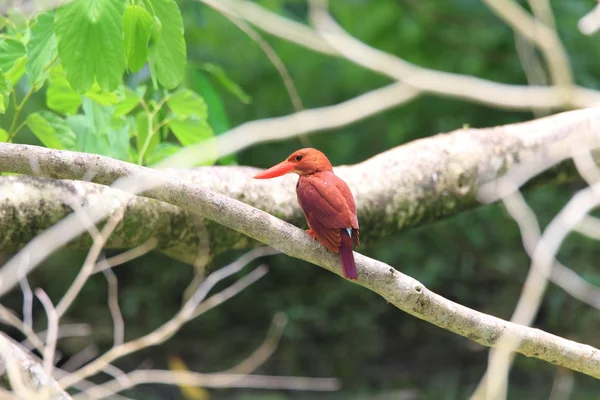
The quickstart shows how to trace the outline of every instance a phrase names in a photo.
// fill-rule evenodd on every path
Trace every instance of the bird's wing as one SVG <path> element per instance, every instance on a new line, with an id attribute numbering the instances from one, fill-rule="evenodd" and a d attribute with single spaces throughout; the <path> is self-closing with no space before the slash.
<path id="1" fill-rule="evenodd" d="M 301 177 L 298 183 L 297 190 L 298 200 L 310 227 L 324 246 L 332 251 L 337 252 L 341 243 L 340 230 L 350 228 L 358 230 L 358 223 L 355 213 L 355 209 L 350 208 L 355 205 L 349 190 L 344 182 L 333 174 L 334 173 L 319 173 Z M 346 192 L 340 190 L 340 186 L 346 187 Z M 349 205 L 348 197 L 352 203 Z"/>

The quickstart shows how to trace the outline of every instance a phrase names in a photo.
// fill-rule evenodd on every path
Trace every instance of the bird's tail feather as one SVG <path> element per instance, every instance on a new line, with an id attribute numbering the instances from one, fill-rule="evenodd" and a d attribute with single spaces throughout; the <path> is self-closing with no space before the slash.
<path id="1" fill-rule="evenodd" d="M 341 229 L 341 244 L 339 250 L 342 266 L 344 277 L 348 279 L 354 280 L 358 279 L 355 262 L 353 254 L 352 245 L 352 239 L 348 233 L 346 229 Z"/>

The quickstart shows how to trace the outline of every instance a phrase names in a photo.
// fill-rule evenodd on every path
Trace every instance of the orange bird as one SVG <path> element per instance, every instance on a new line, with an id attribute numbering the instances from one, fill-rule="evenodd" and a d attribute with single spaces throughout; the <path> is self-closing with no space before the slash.
<path id="1" fill-rule="evenodd" d="M 340 254 L 344 277 L 353 280 L 357 279 L 357 273 L 351 245 L 359 246 L 359 225 L 356 213 L 356 206 L 351 192 L 347 184 L 333 173 L 331 163 L 321 151 L 311 148 L 306 148 L 297 151 L 292 154 L 284 161 L 254 176 L 255 179 L 267 179 L 282 176 L 288 173 L 297 173 L 299 177 L 296 187 L 297 199 L 302 209 L 310 229 L 306 231 L 332 252 Z"/>

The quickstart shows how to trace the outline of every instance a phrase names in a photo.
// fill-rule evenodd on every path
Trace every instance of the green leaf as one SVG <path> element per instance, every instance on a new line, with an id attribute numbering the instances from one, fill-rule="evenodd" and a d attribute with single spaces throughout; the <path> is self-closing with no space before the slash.
<path id="1" fill-rule="evenodd" d="M 126 123 L 122 123 L 117 127 L 113 127 L 109 128 L 108 133 L 108 140 L 110 145 L 111 151 L 110 155 L 114 158 L 126 161 L 128 158 L 130 143 L 130 136 L 129 127 Z"/>
<path id="2" fill-rule="evenodd" d="M 25 56 L 25 48 L 21 42 L 15 39 L 9 38 L 2 38 L 0 41 L 0 69 L 4 71 L 7 74 L 14 67 L 18 60 L 19 60 Z"/>
<path id="3" fill-rule="evenodd" d="M 196 93 L 188 89 L 183 89 L 168 97 L 167 103 L 172 112 L 178 117 L 184 119 L 194 115 L 199 119 L 207 119 L 208 113 L 207 106 L 205 100 Z"/>
<path id="4" fill-rule="evenodd" d="M 51 112 L 43 111 L 39 113 L 52 127 L 55 130 L 56 134 L 64 149 L 69 150 L 77 150 L 77 147 L 75 133 L 71 129 L 65 119 Z"/>
<path id="5" fill-rule="evenodd" d="M 177 144 L 168 142 L 160 143 L 148 158 L 147 163 L 151 165 L 152 164 L 159 162 L 164 159 L 176 153 L 181 150 L 181 146 Z"/>
<path id="6" fill-rule="evenodd" d="M 143 67 L 147 60 L 148 56 L 148 45 L 152 32 L 152 28 L 154 21 L 153 17 L 144 7 L 132 5 L 125 10 L 123 17 L 124 42 L 125 50 L 125 54 L 128 69 L 133 72 L 137 72 Z"/>
<path id="7" fill-rule="evenodd" d="M 60 64 L 51 68 L 49 72 L 49 79 L 50 83 L 46 95 L 46 105 L 54 111 L 65 114 L 75 114 L 81 105 L 82 101 L 81 96 L 69 85 L 61 65 Z"/>
<path id="8" fill-rule="evenodd" d="M 60 81 L 56 83 L 52 82 L 49 86 L 46 92 L 46 103 L 47 107 L 56 112 L 68 115 L 71 115 L 76 113 L 81 105 L 82 101 L 81 97 L 75 90 L 71 88 L 66 81 L 62 82 Z"/>
<path id="9" fill-rule="evenodd" d="M 211 128 L 205 120 L 192 117 L 184 120 L 176 119 L 169 121 L 168 126 L 183 146 L 188 146 L 213 137 L 215 136 Z"/>
<path id="10" fill-rule="evenodd" d="M 151 38 L 153 42 L 154 43 L 158 42 L 162 34 L 162 24 L 160 20 L 157 16 L 153 16 L 153 22 L 151 30 Z"/>
<path id="11" fill-rule="evenodd" d="M 211 165 L 215 163 L 218 155 L 216 143 L 210 139 L 214 138 L 214 133 L 206 121 L 207 120 L 199 120 L 193 117 L 185 120 L 180 120 L 176 119 L 169 121 L 168 126 L 181 144 L 185 147 L 207 140 L 206 145 L 208 147 L 204 154 L 206 155 L 206 162 L 201 163 L 198 165 Z"/>
<path id="12" fill-rule="evenodd" d="M 143 98 L 145 95 L 147 91 L 147 86 L 145 85 L 141 85 L 137 87 L 136 86 L 135 91 L 136 95 L 140 98 Z"/>
<path id="13" fill-rule="evenodd" d="M 94 129 L 95 135 L 106 135 L 110 126 L 111 121 L 113 112 L 113 107 L 109 107 L 101 105 L 87 98 L 83 98 L 83 109 L 85 114 L 92 122 Z"/>
<path id="14" fill-rule="evenodd" d="M 30 84 L 35 86 L 39 89 L 43 84 L 48 75 L 44 70 L 57 56 L 56 40 L 54 34 L 54 13 L 44 13 L 37 18 L 31 27 L 31 37 L 26 47 L 27 61 L 26 70 Z"/>
<path id="15" fill-rule="evenodd" d="M 1 96 L 0 103 L 0 114 L 1 114 L 5 113 L 7 108 L 8 108 L 9 103 L 10 89 L 8 83 L 4 74 L 2 70 L 0 70 L 0 98 Z"/>
<path id="16" fill-rule="evenodd" d="M 175 0 L 149 0 L 156 16 L 162 25 L 162 32 L 155 45 L 150 48 L 150 59 L 151 69 L 153 74 L 161 85 L 168 89 L 173 89 L 180 83 L 184 76 L 186 60 L 186 44 L 184 38 L 184 29 L 181 14 Z"/>
<path id="17" fill-rule="evenodd" d="M 195 71 L 190 69 L 191 87 L 204 97 L 208 107 L 208 122 L 217 136 L 229 130 L 230 124 L 221 97 L 212 84 L 202 72 L 198 70 Z M 230 155 L 220 158 L 218 163 L 225 165 L 233 165 L 237 164 L 237 158 L 235 154 L 230 154 Z"/>
<path id="18" fill-rule="evenodd" d="M 56 131 L 48 121 L 39 113 L 33 113 L 28 116 L 27 121 L 27 125 L 37 138 L 41 141 L 43 145 L 49 148 L 60 149 L 64 149 L 64 148 L 58 136 Z"/>
<path id="19" fill-rule="evenodd" d="M 6 77 L 13 87 L 18 83 L 25 73 L 27 60 L 27 56 L 23 56 L 17 60 L 13 67 L 6 73 Z"/>
<path id="20" fill-rule="evenodd" d="M 92 88 L 85 93 L 85 96 L 99 104 L 107 106 L 118 104 L 122 100 L 122 96 L 118 92 L 107 92 L 102 90 L 98 84 L 95 81 Z"/>
<path id="21" fill-rule="evenodd" d="M 0 142 L 7 142 L 8 138 L 8 132 L 5 130 L 1 128 L 0 129 Z"/>
<path id="22" fill-rule="evenodd" d="M 78 150 L 84 152 L 104 155 L 108 155 L 110 151 L 110 147 L 107 136 L 96 133 L 93 121 L 89 116 L 83 115 L 77 115 L 75 116 L 68 117 L 67 122 L 76 135 Z"/>
<path id="23" fill-rule="evenodd" d="M 148 118 L 145 112 L 141 112 L 136 115 L 137 134 L 136 143 L 138 152 L 141 153 L 143 149 L 149 133 L 148 130 Z M 154 134 L 151 138 L 146 149 L 144 153 L 144 160 L 149 156 L 160 143 L 160 134 Z"/>
<path id="24" fill-rule="evenodd" d="M 133 110 L 139 103 L 140 99 L 137 94 L 127 87 L 125 87 L 123 93 L 123 97 L 121 101 L 115 106 L 114 115 L 118 117 L 123 116 L 127 114 Z"/>
<path id="25" fill-rule="evenodd" d="M 121 82 L 125 69 L 124 44 L 123 40 L 122 19 L 125 7 L 125 2 L 121 0 L 75 0 L 59 8 L 56 13 L 55 24 L 55 31 L 58 47 L 58 52 L 66 73 L 67 77 L 73 88 L 79 91 L 86 91 L 90 89 L 95 79 L 103 90 L 111 92 L 115 90 Z"/>
<path id="26" fill-rule="evenodd" d="M 220 66 L 210 63 L 204 63 L 202 66 L 203 69 L 213 75 L 219 82 L 223 87 L 238 98 L 242 103 L 246 104 L 250 104 L 252 101 L 251 97 L 235 82 L 230 79 L 226 74 L 224 70 Z"/>

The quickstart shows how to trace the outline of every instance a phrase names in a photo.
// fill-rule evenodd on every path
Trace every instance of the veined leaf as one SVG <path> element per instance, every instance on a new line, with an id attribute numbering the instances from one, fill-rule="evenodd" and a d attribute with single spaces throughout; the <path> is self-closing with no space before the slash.
<path id="1" fill-rule="evenodd" d="M 6 73 L 6 78 L 10 83 L 13 88 L 16 85 L 25 73 L 27 60 L 27 56 L 23 56 L 18 59 L 11 69 Z"/>
<path id="2" fill-rule="evenodd" d="M 104 155 L 108 155 L 110 148 L 107 136 L 105 135 L 96 134 L 93 121 L 89 116 L 83 115 L 76 115 L 74 116 L 68 117 L 67 122 L 76 135 L 78 150 L 84 152 Z"/>
<path id="3" fill-rule="evenodd" d="M 58 138 L 62 145 L 64 149 L 69 150 L 77 150 L 76 139 L 75 134 L 70 128 L 66 120 L 63 118 L 51 112 L 45 111 L 41 111 L 39 114 L 50 124 L 55 131 Z"/>
<path id="4" fill-rule="evenodd" d="M 192 117 L 182 120 L 177 118 L 170 121 L 168 125 L 181 144 L 185 147 L 213 137 L 215 136 L 211 128 L 205 120 Z"/>
<path id="5" fill-rule="evenodd" d="M 26 69 L 29 81 L 31 85 L 35 85 L 39 89 L 43 84 L 48 75 L 47 71 L 43 71 L 57 56 L 56 40 L 54 34 L 54 12 L 44 13 L 37 17 L 31 28 L 31 37 L 26 47 L 27 61 Z"/>
<path id="6" fill-rule="evenodd" d="M 110 154 L 111 157 L 125 161 L 128 159 L 128 156 L 130 144 L 130 136 L 129 127 L 126 123 L 122 123 L 117 127 L 110 127 L 107 135 L 110 146 L 111 153 Z"/>
<path id="7" fill-rule="evenodd" d="M 147 60 L 148 56 L 148 45 L 152 32 L 152 27 L 154 22 L 154 18 L 144 7 L 132 5 L 128 7 L 125 11 L 123 18 L 125 53 L 128 69 L 134 72 L 138 71 L 143 67 Z"/>
<path id="8" fill-rule="evenodd" d="M 172 112 L 180 119 L 184 119 L 194 115 L 199 119 L 203 120 L 207 119 L 208 115 L 207 105 L 203 98 L 191 90 L 187 89 L 181 89 L 168 98 L 167 103 Z"/>
<path id="9" fill-rule="evenodd" d="M 49 112 L 31 113 L 27 119 L 27 125 L 37 138 L 48 148 L 63 149 L 74 149 L 74 134 L 64 121 L 59 117 Z"/>
<path id="10" fill-rule="evenodd" d="M 124 0 L 75 0 L 59 8 L 56 13 L 55 24 L 55 33 L 57 41 L 59 55 L 69 81 L 73 88 L 79 91 L 85 91 L 91 88 L 95 79 L 103 90 L 111 92 L 115 90 L 121 82 L 125 67 L 125 63 L 122 21 L 125 5 Z"/>
<path id="11" fill-rule="evenodd" d="M 0 69 L 4 71 L 8 76 L 8 72 L 15 66 L 16 62 L 25 56 L 25 48 L 23 44 L 19 41 L 15 39 L 9 38 L 2 38 L 0 41 Z"/>
<path id="12" fill-rule="evenodd" d="M 67 115 L 71 115 L 77 113 L 82 102 L 81 96 L 65 82 L 51 83 L 46 92 L 46 103 L 47 107 L 56 112 Z"/>
<path id="13" fill-rule="evenodd" d="M 118 93 L 118 91 L 112 92 L 103 91 L 100 87 L 97 82 L 94 82 L 91 89 L 86 92 L 85 96 L 94 101 L 102 105 L 109 106 L 117 104 L 121 101 L 123 96 Z"/>
<path id="14" fill-rule="evenodd" d="M 163 142 L 158 145 L 147 159 L 147 164 L 151 165 L 161 161 L 166 158 L 178 152 L 182 147 L 175 143 L 167 142 Z"/>
<path id="15" fill-rule="evenodd" d="M 123 116 L 127 114 L 133 110 L 139 103 L 140 99 L 137 94 L 127 87 L 125 87 L 123 91 L 123 97 L 121 101 L 115 105 L 114 115 L 118 117 Z"/>
<path id="16" fill-rule="evenodd" d="M 153 75 L 161 85 L 168 89 L 173 89 L 180 83 L 184 76 L 186 60 L 186 46 L 184 38 L 184 32 L 183 23 L 180 11 L 175 0 L 148 0 L 156 16 L 162 25 L 162 31 L 154 46 L 150 48 L 150 62 Z"/>
<path id="17" fill-rule="evenodd" d="M 50 109 L 59 113 L 70 115 L 76 113 L 81 105 L 82 101 L 80 94 L 72 88 L 67 80 L 61 65 L 60 64 L 51 68 L 49 72 L 49 79 L 50 83 L 47 91 L 46 92 L 46 104 Z"/>
<path id="18" fill-rule="evenodd" d="M 1 128 L 0 129 L 0 142 L 6 142 L 8 139 L 8 132 L 5 130 Z"/>

